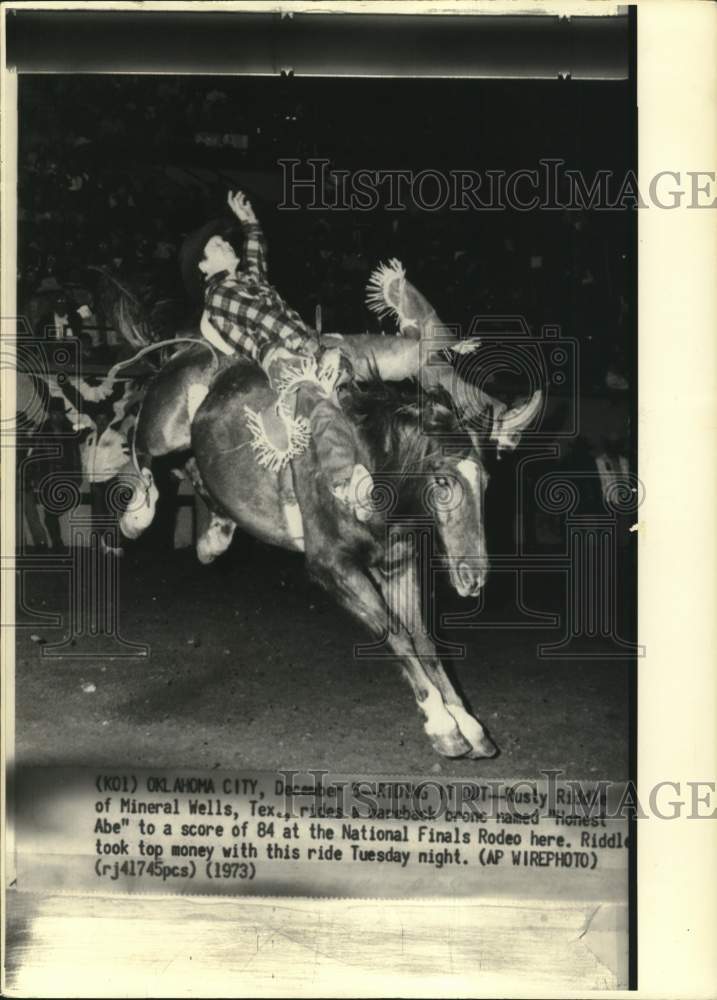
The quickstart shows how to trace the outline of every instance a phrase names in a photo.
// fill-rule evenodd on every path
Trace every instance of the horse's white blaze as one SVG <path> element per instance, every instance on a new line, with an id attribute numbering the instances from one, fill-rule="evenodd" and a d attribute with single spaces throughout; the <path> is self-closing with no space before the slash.
<path id="1" fill-rule="evenodd" d="M 480 472 L 477 463 L 470 459 L 463 459 L 458 462 L 456 467 L 460 473 L 469 484 L 476 498 L 479 496 L 480 478 Z"/>
<path id="2" fill-rule="evenodd" d="M 188 387 L 187 394 L 187 406 L 189 422 L 191 424 L 197 411 L 207 395 L 209 390 L 208 386 L 201 384 L 193 384 Z"/>

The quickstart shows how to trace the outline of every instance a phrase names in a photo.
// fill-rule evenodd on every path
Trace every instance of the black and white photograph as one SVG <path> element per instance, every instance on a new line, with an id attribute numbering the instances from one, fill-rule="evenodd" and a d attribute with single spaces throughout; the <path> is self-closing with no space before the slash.
<path id="1" fill-rule="evenodd" d="M 667 818 L 668 791 L 638 801 L 638 672 L 651 653 L 638 626 L 639 564 L 651 484 L 642 474 L 644 357 L 641 218 L 707 205 L 714 196 L 704 164 L 667 163 L 645 183 L 640 168 L 638 8 L 608 4 L 526 12 L 316 9 L 288 3 L 269 8 L 46 8 L 17 4 L 5 14 L 5 111 L 12 106 L 14 159 L 4 158 L 3 315 L 3 625 L 12 664 L 5 686 L 7 791 L 5 989 L 11 995 L 411 995 L 523 995 L 531 990 L 638 990 L 638 817 Z M 423 908 L 411 931 L 392 904 Z M 92 956 L 74 937 L 98 934 Z M 272 972 L 279 946 L 292 970 Z"/>

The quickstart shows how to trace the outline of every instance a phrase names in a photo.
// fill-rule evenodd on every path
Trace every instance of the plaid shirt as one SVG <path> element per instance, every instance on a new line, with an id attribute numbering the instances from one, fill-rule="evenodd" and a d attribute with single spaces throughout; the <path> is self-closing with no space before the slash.
<path id="1" fill-rule="evenodd" d="M 223 271 L 209 278 L 205 290 L 205 306 L 210 321 L 217 331 L 234 345 L 238 351 L 259 362 L 270 347 L 280 345 L 299 354 L 316 352 L 317 336 L 303 321 L 297 312 L 287 305 L 278 293 L 268 282 L 266 264 L 266 247 L 260 224 L 245 225 L 246 238 L 244 254 L 245 270 L 233 273 Z"/>

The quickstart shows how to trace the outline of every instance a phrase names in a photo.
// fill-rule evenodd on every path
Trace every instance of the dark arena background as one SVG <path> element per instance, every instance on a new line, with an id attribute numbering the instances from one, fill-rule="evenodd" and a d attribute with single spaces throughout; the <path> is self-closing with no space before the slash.
<path id="1" fill-rule="evenodd" d="M 278 70 L 271 75 L 19 74 L 18 309 L 22 342 L 18 434 L 18 617 L 16 683 L 17 759 L 22 762 L 244 767 L 329 767 L 332 771 L 530 777 L 557 767 L 569 777 L 625 779 L 629 772 L 634 622 L 635 412 L 636 377 L 635 216 L 629 197 L 609 209 L 569 203 L 564 170 L 577 171 L 589 187 L 600 171 L 608 172 L 613 200 L 635 166 L 634 85 L 627 72 L 544 79 L 468 79 L 313 76 Z M 136 541 L 88 546 L 94 519 L 105 517 L 104 486 L 91 473 L 107 420 L 92 391 L 114 363 L 197 322 L 197 310 L 182 284 L 177 256 L 184 235 L 223 210 L 229 188 L 247 193 L 267 234 L 270 279 L 306 322 L 346 334 L 396 331 L 364 306 L 365 284 L 377 264 L 396 256 L 445 323 L 484 337 L 502 359 L 491 376 L 490 392 L 510 404 L 531 389 L 521 355 L 537 356 L 547 398 L 539 429 L 511 454 L 488 456 L 486 527 L 492 570 L 481 596 L 462 601 L 437 572 L 427 586 L 435 633 L 448 646 L 444 661 L 502 752 L 491 761 L 441 760 L 426 740 L 409 691 L 391 660 L 358 654 L 369 638 L 304 572 L 303 559 L 238 533 L 229 552 L 209 567 L 198 564 L 193 545 L 207 514 L 166 462 L 158 474 L 163 496 L 153 529 Z M 369 209 L 341 205 L 331 172 L 382 171 L 441 174 L 549 170 L 540 161 L 557 162 L 559 203 L 538 208 L 437 204 L 435 175 L 392 207 L 386 185 Z M 123 371 L 126 412 L 118 431 L 120 451 L 131 445 L 133 408 L 159 359 L 151 356 Z M 297 209 L 288 210 L 285 159 L 299 179 L 312 176 L 311 161 L 327 161 L 322 206 L 312 208 L 309 188 L 296 188 Z M 48 471 L 63 471 L 76 486 L 48 503 L 39 486 Z M 37 434 L 59 446 L 40 454 Z"/>

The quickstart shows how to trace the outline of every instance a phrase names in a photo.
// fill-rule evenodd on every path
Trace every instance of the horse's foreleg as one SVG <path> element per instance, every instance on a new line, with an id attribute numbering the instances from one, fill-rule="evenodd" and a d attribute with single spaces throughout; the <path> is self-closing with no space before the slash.
<path id="1" fill-rule="evenodd" d="M 410 637 L 422 667 L 431 682 L 439 692 L 447 709 L 469 746 L 464 755 L 473 758 L 493 757 L 496 752 L 496 748 L 479 720 L 469 712 L 446 672 L 437 654 L 434 643 L 425 628 L 421 605 L 420 587 L 415 559 L 410 559 L 401 569 L 389 576 L 376 572 L 375 578 L 381 589 L 385 601 Z"/>
<path id="2" fill-rule="evenodd" d="M 462 733 L 455 719 L 447 708 L 442 695 L 434 679 L 429 676 L 415 650 L 410 636 L 402 625 L 395 633 L 389 632 L 388 640 L 391 647 L 401 662 L 402 673 L 412 687 L 419 709 L 425 719 L 424 728 L 435 750 L 443 756 L 458 757 L 472 752 L 472 746 Z M 324 583 L 339 603 L 367 626 L 377 638 L 384 634 L 388 623 L 388 608 L 380 592 L 369 578 L 354 565 L 331 565 L 323 572 L 312 571 Z"/>

